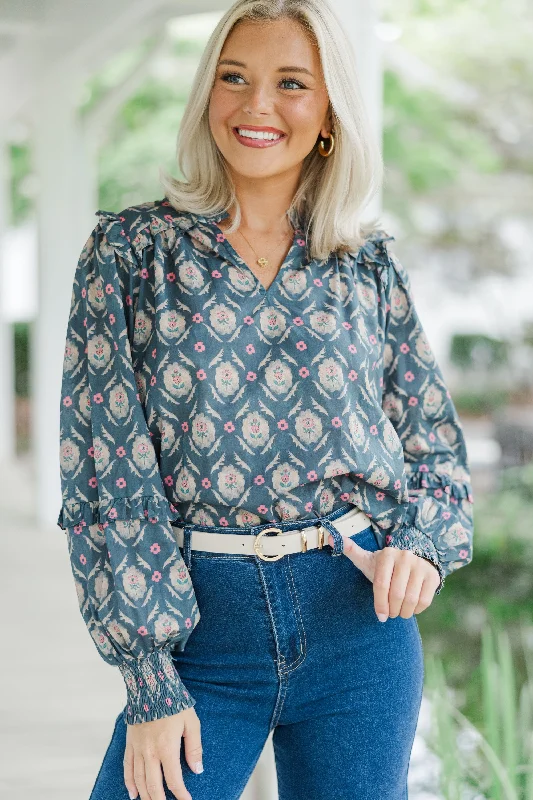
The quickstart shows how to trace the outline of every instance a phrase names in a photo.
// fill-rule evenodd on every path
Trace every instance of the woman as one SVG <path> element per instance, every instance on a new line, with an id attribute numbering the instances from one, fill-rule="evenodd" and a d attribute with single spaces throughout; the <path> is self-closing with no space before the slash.
<path id="1" fill-rule="evenodd" d="M 80 609 L 102 658 L 120 668 L 128 693 L 91 795 L 92 800 L 240 798 L 269 734 L 273 735 L 280 798 L 406 799 L 407 773 L 423 689 L 423 654 L 416 618 L 442 589 L 446 575 L 470 562 L 472 555 L 472 497 L 464 438 L 457 414 L 418 318 L 407 274 L 390 249 L 391 237 L 374 225 L 363 226 L 360 215 L 381 182 L 382 166 L 361 102 L 349 46 L 337 19 L 323 0 L 240 0 L 222 17 L 203 54 L 180 131 L 178 156 L 185 181 L 165 177 L 166 198 L 113 213 L 102 211 L 77 265 L 68 330 L 62 396 L 61 456 L 63 503 L 58 524 L 66 531 Z"/>

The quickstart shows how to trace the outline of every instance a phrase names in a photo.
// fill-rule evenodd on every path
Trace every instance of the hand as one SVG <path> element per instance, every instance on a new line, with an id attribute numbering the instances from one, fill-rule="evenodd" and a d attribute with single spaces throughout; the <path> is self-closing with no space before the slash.
<path id="1" fill-rule="evenodd" d="M 373 584 L 375 612 L 382 623 L 389 617 L 394 618 L 399 615 L 405 619 L 426 609 L 432 602 L 440 582 L 440 578 L 437 568 L 428 560 L 415 554 L 411 551 L 387 546 L 376 552 L 367 551 L 347 536 L 343 536 L 344 544 L 344 553 L 363 573 Z M 333 539 L 330 534 L 327 542 L 333 547 Z"/>
<path id="2" fill-rule="evenodd" d="M 163 786 L 161 767 L 168 787 L 177 800 L 193 800 L 183 781 L 180 759 L 181 737 L 185 736 L 185 758 L 192 771 L 201 773 L 202 749 L 200 731 L 200 721 L 193 706 L 176 714 L 159 719 L 127 726 L 127 734 L 124 759 L 124 778 L 127 789 L 132 799 L 140 796 L 141 800 L 165 800 L 165 792 Z"/>

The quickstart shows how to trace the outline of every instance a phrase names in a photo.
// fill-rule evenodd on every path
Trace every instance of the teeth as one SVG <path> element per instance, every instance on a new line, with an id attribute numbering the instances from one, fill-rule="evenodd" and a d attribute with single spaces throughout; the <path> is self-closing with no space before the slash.
<path id="1" fill-rule="evenodd" d="M 281 135 L 270 132 L 256 131 L 238 128 L 238 132 L 241 136 L 254 139 L 275 140 L 280 139 Z"/>

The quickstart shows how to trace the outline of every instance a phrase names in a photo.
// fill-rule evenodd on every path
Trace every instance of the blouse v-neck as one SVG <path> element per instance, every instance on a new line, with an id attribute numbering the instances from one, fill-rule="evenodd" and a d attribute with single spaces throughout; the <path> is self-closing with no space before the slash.
<path id="1" fill-rule="evenodd" d="M 293 231 L 293 235 L 291 244 L 278 271 L 267 288 L 229 241 L 226 236 L 223 230 L 219 227 L 218 222 L 230 215 L 226 214 L 222 219 L 218 216 L 208 221 L 218 230 L 216 237 L 218 245 L 217 249 L 220 254 L 224 253 L 236 266 L 245 271 L 251 278 L 258 291 L 262 294 L 265 299 L 274 294 L 288 266 L 293 264 L 296 260 L 297 267 L 301 264 L 306 251 L 305 246 L 306 244 L 303 232 L 300 228 L 296 227 Z M 298 251 L 301 251 L 297 259 Z"/>

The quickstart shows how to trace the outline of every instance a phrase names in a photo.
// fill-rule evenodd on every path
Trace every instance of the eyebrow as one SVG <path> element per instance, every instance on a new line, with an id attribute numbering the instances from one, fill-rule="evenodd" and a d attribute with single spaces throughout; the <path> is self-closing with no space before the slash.
<path id="1" fill-rule="evenodd" d="M 314 78 L 314 74 L 307 69 L 303 67 L 293 66 L 285 66 L 278 69 L 278 71 L 283 73 L 290 72 L 305 73 Z M 231 65 L 246 68 L 246 64 L 245 63 L 230 59 L 223 59 L 218 62 L 218 66 L 223 65 Z"/>

